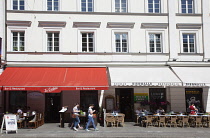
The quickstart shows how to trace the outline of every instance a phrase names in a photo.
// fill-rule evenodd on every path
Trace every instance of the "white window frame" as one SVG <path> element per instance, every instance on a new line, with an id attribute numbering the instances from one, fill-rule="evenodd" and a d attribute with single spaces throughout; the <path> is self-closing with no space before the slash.
<path id="1" fill-rule="evenodd" d="M 46 32 L 47 38 L 47 43 L 46 41 L 47 45 L 47 52 L 60 52 L 60 39 L 61 39 L 60 36 L 60 32 L 58 32 L 52 31 L 54 32 L 50 31 L 48 31 Z M 55 51 L 54 48 L 55 48 L 54 41 L 54 37 L 55 39 L 54 34 L 57 33 L 59 34 L 59 46 L 58 44 L 59 50 L 57 51 Z M 48 34 L 51 33 L 52 33 L 52 51 L 48 51 Z"/>
<path id="2" fill-rule="evenodd" d="M 8 47 L 7 51 L 18 52 L 26 52 L 27 50 L 28 39 L 27 38 L 27 28 L 23 27 L 8 27 L 8 31 L 11 33 L 8 33 L 8 38 L 10 38 L 8 42 L 9 47 Z M 25 36 L 24 41 L 25 39 L 24 44 L 24 51 L 13 51 L 13 32 L 24 32 L 24 38 Z"/>
<path id="3" fill-rule="evenodd" d="M 191 13 L 187 13 L 189 12 L 187 10 L 186 13 L 182 13 L 182 5 L 181 0 L 179 0 L 179 13 L 186 14 L 193 14 L 197 13 L 197 9 L 198 11 L 197 7 L 198 3 L 197 5 L 197 0 L 193 0 L 193 10 L 195 10 Z"/>
<path id="4" fill-rule="evenodd" d="M 131 51 L 130 44 L 131 37 L 130 34 L 130 30 L 112 30 L 112 52 L 115 53 L 129 53 Z M 117 52 L 116 49 L 115 34 L 117 33 L 121 34 L 126 33 L 127 35 L 127 52 Z"/>
<path id="5" fill-rule="evenodd" d="M 42 47 L 43 51 L 48 52 L 61 52 L 62 50 L 62 38 L 61 40 L 62 36 L 62 29 L 55 28 L 45 27 L 47 28 L 43 28 L 43 36 L 44 40 L 43 43 L 43 49 Z M 59 51 L 53 51 L 55 50 L 51 51 L 48 51 L 47 47 L 48 49 L 48 47 L 47 43 L 48 39 L 47 33 L 49 32 L 53 32 L 51 33 L 55 32 L 53 33 L 59 33 Z"/>
<path id="6" fill-rule="evenodd" d="M 52 10 L 48 10 L 48 0 L 46 0 L 46 6 L 45 7 L 46 11 L 55 11 L 54 8 L 54 0 L 51 1 L 53 1 L 52 4 Z M 61 11 L 61 4 L 62 0 L 58 0 L 58 10 L 56 11 Z"/>
<path id="7" fill-rule="evenodd" d="M 160 12 L 158 13 L 164 13 L 164 0 L 160 0 Z M 148 4 L 148 0 L 145 0 L 145 13 L 150 13 L 149 10 Z M 154 11 L 153 13 L 155 13 Z"/>
<path id="8" fill-rule="evenodd" d="M 126 12 L 116 12 L 117 13 L 126 13 L 130 12 L 130 0 L 126 0 L 127 2 L 126 8 Z M 112 0 L 112 12 L 115 12 L 115 5 L 115 0 Z M 121 5 L 120 4 L 120 6 L 121 6 Z"/>
<path id="9" fill-rule="evenodd" d="M 147 44 L 146 49 L 147 53 L 166 53 L 166 49 L 165 44 L 166 43 L 165 40 L 166 42 L 165 35 L 165 30 L 147 30 L 146 33 L 146 40 Z M 161 43 L 162 41 L 161 46 L 161 52 L 150 52 L 150 45 L 149 34 L 161 34 Z"/>
<path id="10" fill-rule="evenodd" d="M 150 39 L 149 41 L 149 52 L 152 53 L 163 53 L 162 46 L 162 34 L 160 33 L 149 33 L 149 36 L 148 34 L 149 40 L 150 38 L 150 34 L 156 35 L 160 35 L 160 50 L 161 48 L 160 52 L 157 52 L 157 43 L 155 37 L 154 40 L 154 52 L 151 52 L 150 49 L 151 49 L 150 45 Z"/>
<path id="11" fill-rule="evenodd" d="M 199 34 L 197 30 L 190 30 L 192 31 L 185 30 L 181 30 L 180 33 L 180 46 L 181 44 L 180 50 L 181 48 L 180 52 L 182 53 L 186 53 L 193 54 L 200 53 L 199 42 L 199 38 L 198 34 Z M 187 51 L 189 52 L 184 52 L 183 49 L 183 34 L 195 34 L 195 52 L 191 52 Z"/>
<path id="12" fill-rule="evenodd" d="M 26 0 L 24 0 L 24 10 L 21 11 L 27 10 L 26 7 Z M 11 0 L 11 10 L 15 10 L 13 8 L 13 0 Z M 20 8 L 19 1 L 21 0 L 18 0 L 18 9 L 16 10 L 20 10 Z"/>
<path id="13" fill-rule="evenodd" d="M 26 51 L 25 48 L 26 43 L 25 42 L 25 31 L 11 31 L 12 41 L 11 45 L 12 43 L 11 47 L 12 45 L 12 51 L 14 52 L 25 52 Z M 13 34 L 14 32 L 18 33 L 17 46 L 17 51 L 13 50 L 14 45 L 13 47 L 13 40 L 14 42 L 13 38 Z M 23 33 L 22 32 L 24 33 L 24 50 L 22 51 L 20 49 L 20 44 L 19 46 L 20 42 L 20 37 L 19 33 Z"/>
<path id="14" fill-rule="evenodd" d="M 153 10 L 152 8 L 153 12 L 149 12 L 149 5 L 148 0 L 147 0 L 147 4 L 148 8 L 147 7 L 148 13 L 161 13 L 161 0 L 159 0 L 159 12 L 155 12 L 155 0 L 153 0 L 153 4 L 152 2 L 153 6 Z"/>
<path id="15" fill-rule="evenodd" d="M 79 0 L 78 7 L 78 11 L 83 12 L 89 12 L 88 9 L 88 3 L 87 5 L 88 1 L 89 0 L 86 0 L 86 11 L 82 11 L 82 5 L 81 7 L 82 1 L 83 0 Z M 92 0 L 93 5 L 92 9 L 94 10 L 92 11 L 90 12 L 93 12 L 95 11 L 95 0 Z"/>
<path id="16" fill-rule="evenodd" d="M 97 40 L 97 34 L 96 30 L 92 29 L 86 29 L 88 30 L 83 29 L 82 30 L 78 30 L 78 47 L 77 48 L 78 52 L 87 53 L 95 53 L 97 51 L 97 47 L 95 46 L 97 46 L 96 41 L 97 43 L 96 38 Z M 94 34 L 93 38 L 94 36 L 93 41 L 93 52 L 86 51 L 82 51 L 82 33 L 93 33 Z"/>

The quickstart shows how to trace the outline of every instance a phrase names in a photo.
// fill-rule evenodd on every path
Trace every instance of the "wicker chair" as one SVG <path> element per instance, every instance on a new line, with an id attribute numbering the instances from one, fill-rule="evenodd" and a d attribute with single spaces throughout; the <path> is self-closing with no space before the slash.
<path id="1" fill-rule="evenodd" d="M 163 125 L 165 127 L 166 124 L 165 121 L 166 123 L 165 116 L 159 116 L 158 124 L 159 128 L 162 123 L 162 127 Z"/>
<path id="2" fill-rule="evenodd" d="M 116 121 L 114 116 L 111 116 L 107 115 L 105 119 L 107 127 L 108 126 L 110 122 L 111 126 L 115 126 L 115 123 Z"/>
<path id="3" fill-rule="evenodd" d="M 175 128 L 175 125 L 177 128 L 177 116 L 171 116 L 169 121 L 170 123 L 170 128 L 173 124 Z"/>
<path id="4" fill-rule="evenodd" d="M 124 119 L 125 115 L 123 114 L 121 115 L 116 117 L 116 123 L 118 128 L 118 124 L 120 123 L 123 127 L 124 125 Z"/>
<path id="5" fill-rule="evenodd" d="M 200 127 L 201 126 L 202 127 L 203 126 L 202 123 L 202 116 L 196 116 L 195 121 L 195 125 L 196 127 Z"/>
<path id="6" fill-rule="evenodd" d="M 16 114 L 17 122 L 18 128 L 23 128 L 23 120 L 21 119 L 19 114 Z"/>
<path id="7" fill-rule="evenodd" d="M 144 120 L 142 120 L 142 126 L 144 123 L 147 128 L 150 124 L 152 127 L 153 121 L 153 116 L 145 116 L 146 119 Z"/>
<path id="8" fill-rule="evenodd" d="M 38 118 L 39 114 L 36 114 L 32 120 L 28 122 L 28 124 L 29 128 L 33 128 L 33 129 L 38 127 Z"/>

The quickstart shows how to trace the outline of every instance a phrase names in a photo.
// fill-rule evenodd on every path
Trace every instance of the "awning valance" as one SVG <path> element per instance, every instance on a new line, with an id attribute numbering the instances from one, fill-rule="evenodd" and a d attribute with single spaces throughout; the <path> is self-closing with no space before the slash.
<path id="1" fill-rule="evenodd" d="M 107 73 L 106 68 L 76 68 L 48 67 L 8 67 L 2 74 L 0 77 L 0 86 L 2 86 L 4 91 L 5 90 L 35 90 L 40 91 L 46 93 L 60 92 L 63 90 L 107 90 L 108 88 L 108 84 Z"/>
<path id="2" fill-rule="evenodd" d="M 111 86 L 182 86 L 182 83 L 174 73 L 167 67 L 132 67 L 134 68 L 126 67 L 110 67 L 109 69 L 111 81 Z"/>
<path id="3" fill-rule="evenodd" d="M 174 71 L 179 77 L 183 83 L 183 86 L 190 86 L 197 87 L 210 86 L 210 67 L 172 67 L 172 68 Z"/>

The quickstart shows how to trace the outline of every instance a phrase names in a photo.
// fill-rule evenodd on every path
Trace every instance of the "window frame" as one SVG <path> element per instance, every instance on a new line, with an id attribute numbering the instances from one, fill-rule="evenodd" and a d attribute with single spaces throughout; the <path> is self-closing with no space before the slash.
<path id="1" fill-rule="evenodd" d="M 80 38 L 82 38 L 81 41 L 82 45 L 81 46 L 82 50 L 81 51 L 85 53 L 85 52 L 90 53 L 94 53 L 95 51 L 95 46 L 94 41 L 95 43 L 95 37 L 94 32 L 81 32 L 82 37 Z M 90 49 L 90 45 L 89 38 L 90 38 L 88 34 L 93 34 L 93 38 L 92 36 L 93 42 L 92 41 L 93 45 L 93 51 L 88 50 Z M 86 51 L 83 51 L 83 43 L 84 43 L 86 42 L 83 42 L 83 34 L 87 35 L 86 36 L 86 41 L 87 39 L 86 44 L 87 43 Z"/>
<path id="2" fill-rule="evenodd" d="M 199 35 L 198 37 L 199 34 L 197 30 L 190 30 L 192 31 L 185 30 L 181 30 L 180 33 L 180 44 L 181 48 L 180 46 L 180 52 L 184 54 L 195 54 L 200 53 L 199 42 Z M 183 34 L 194 34 L 195 35 L 194 39 L 195 37 L 195 41 L 194 44 L 195 42 L 194 46 L 195 44 L 194 49 L 195 47 L 195 52 L 191 52 L 187 51 L 189 52 L 184 52 L 183 47 Z"/>
<path id="3" fill-rule="evenodd" d="M 58 10 L 54 10 L 54 1 L 56 0 L 52 0 L 52 10 L 48 10 L 48 0 L 46 0 L 46 11 L 61 11 L 61 0 L 58 0 Z"/>
<path id="4" fill-rule="evenodd" d="M 148 36 L 147 36 L 149 40 L 149 45 L 148 52 L 151 53 L 163 53 L 163 42 L 162 33 L 150 33 L 152 32 L 148 33 Z M 150 34 L 154 34 L 155 35 L 159 34 L 160 36 L 160 47 L 161 51 L 159 52 L 157 52 L 157 43 L 155 42 L 157 42 L 155 38 L 157 37 L 154 37 L 154 52 L 151 52 L 150 49 L 151 48 L 150 45 L 151 44 L 150 41 Z"/>
<path id="5" fill-rule="evenodd" d="M 60 31 L 46 31 L 46 52 L 60 52 L 61 51 L 60 47 L 61 49 L 61 42 L 60 44 L 61 38 L 61 36 Z M 59 43 L 58 41 L 59 47 L 58 45 L 59 49 L 58 51 L 55 51 L 54 41 L 55 37 L 54 37 L 51 38 L 53 39 L 52 44 L 53 42 L 52 48 L 53 50 L 52 51 L 48 51 L 48 33 L 53 33 L 53 35 L 51 36 L 54 36 L 55 33 L 58 33 L 59 35 Z"/>
<path id="6" fill-rule="evenodd" d="M 154 2 L 152 2 L 153 6 L 152 10 L 154 11 L 150 12 L 149 10 L 150 8 L 149 7 L 149 0 L 147 0 L 147 12 L 150 13 L 161 13 L 162 7 L 162 2 L 163 1 L 159 0 L 159 12 L 155 12 L 155 8 L 156 10 L 155 5 L 155 0 L 151 0 Z"/>
<path id="7" fill-rule="evenodd" d="M 112 30 L 112 52 L 115 53 L 130 53 L 131 49 L 130 48 L 130 38 L 131 40 L 130 35 L 130 30 Z M 121 50 L 121 52 L 117 52 L 116 49 L 116 41 L 115 34 L 119 34 L 117 33 L 122 34 L 127 34 L 127 52 L 122 52 Z M 121 49 L 122 51 L 122 42 L 121 44 Z"/>
<path id="8" fill-rule="evenodd" d="M 186 10 L 186 13 L 183 13 L 182 10 L 182 0 L 179 0 L 179 13 L 184 14 L 193 14 L 197 13 L 197 7 L 196 9 L 197 1 L 193 0 L 192 0 L 193 2 L 193 8 L 192 6 L 193 10 L 192 13 L 188 13 L 188 10 Z M 185 5 L 187 5 L 186 9 L 188 9 L 188 4 Z M 186 3 L 188 3 L 188 1 L 189 0 L 184 0 L 187 1 Z"/>
<path id="9" fill-rule="evenodd" d="M 165 9 L 164 11 L 164 3 L 165 5 L 164 0 L 160 0 L 160 9 L 159 14 L 162 13 L 164 13 Z M 148 0 L 145 0 L 145 13 L 155 13 L 153 12 L 149 12 Z M 157 12 L 156 14 L 158 14 Z M 167 12 L 167 11 L 166 10 L 166 12 Z"/>
<path id="10" fill-rule="evenodd" d="M 15 0 L 11 0 L 11 9 L 14 10 L 20 10 L 20 1 L 23 1 L 24 3 L 24 9 L 20 11 L 22 11 L 26 10 L 26 7 L 25 0 L 16 0 L 18 3 L 17 9 L 14 9 L 13 6 L 13 1 Z"/>
<path id="11" fill-rule="evenodd" d="M 84 12 L 94 12 L 95 10 L 95 0 L 92 0 L 92 11 L 88 11 L 88 0 L 84 0 L 87 2 L 85 2 L 86 6 L 86 11 L 82 11 L 82 0 L 80 0 L 79 5 L 79 11 Z"/>
<path id="12" fill-rule="evenodd" d="M 97 40 L 96 42 L 97 38 L 97 31 L 94 29 L 86 29 L 88 30 L 84 29 L 82 29 L 80 30 L 79 28 L 78 33 L 78 45 L 77 50 L 78 52 L 86 53 L 95 53 L 97 50 L 97 46 L 96 48 L 97 44 Z M 84 52 L 82 50 L 82 33 L 93 33 L 93 52 L 89 52 L 89 49 L 88 51 L 84 51 Z"/>
<path id="13" fill-rule="evenodd" d="M 26 34 L 25 30 L 11 30 L 11 51 L 14 52 L 25 52 L 26 50 Z M 22 33 L 20 32 L 24 32 L 24 47 L 23 45 L 24 49 L 23 51 L 20 51 L 20 37 L 19 33 Z M 13 42 L 14 44 L 14 38 L 13 40 L 14 36 L 13 38 L 14 34 L 12 33 L 14 33 L 17 32 L 18 33 L 17 42 L 17 51 L 16 51 L 12 48 L 14 48 Z"/>
<path id="14" fill-rule="evenodd" d="M 194 33 L 182 33 L 182 53 L 197 53 L 196 44 L 196 34 Z M 191 50 L 190 45 L 190 40 L 188 39 L 190 39 L 189 35 L 193 35 L 194 43 L 193 42 L 194 47 L 193 48 L 194 52 L 189 51 Z M 184 49 L 184 41 L 183 43 L 184 38 L 183 35 L 187 35 L 187 51 L 189 52 L 185 52 Z"/>
<path id="15" fill-rule="evenodd" d="M 116 5 L 115 7 L 116 0 L 112 0 L 112 12 L 119 13 L 126 13 L 130 12 L 130 10 L 129 5 L 131 4 L 129 4 L 130 0 L 126 0 L 126 12 L 121 12 L 123 11 L 117 12 L 116 11 Z M 122 7 L 121 6 L 123 5 L 120 4 L 120 11 Z M 121 3 L 122 0 L 120 0 L 120 3 Z"/>

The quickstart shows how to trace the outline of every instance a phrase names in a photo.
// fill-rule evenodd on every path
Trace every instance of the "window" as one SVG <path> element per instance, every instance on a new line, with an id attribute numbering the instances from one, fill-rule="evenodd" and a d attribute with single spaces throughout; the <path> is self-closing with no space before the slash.
<path id="1" fill-rule="evenodd" d="M 157 34 L 151 33 L 149 35 L 149 52 L 159 53 L 162 52 L 162 41 L 161 34 Z"/>
<path id="2" fill-rule="evenodd" d="M 148 0 L 148 12 L 151 13 L 160 13 L 161 11 L 161 5 L 160 0 Z"/>
<path id="3" fill-rule="evenodd" d="M 196 52 L 195 39 L 195 34 L 182 34 L 183 52 L 186 53 L 195 53 Z"/>
<path id="4" fill-rule="evenodd" d="M 128 52 L 128 34 L 126 33 L 115 33 L 115 44 L 116 52 Z"/>
<path id="5" fill-rule="evenodd" d="M 181 0 L 181 13 L 194 13 L 194 0 Z"/>
<path id="6" fill-rule="evenodd" d="M 47 11 L 58 11 L 59 9 L 59 0 L 47 0 Z"/>
<path id="7" fill-rule="evenodd" d="M 127 12 L 127 0 L 115 0 L 115 12 Z"/>
<path id="8" fill-rule="evenodd" d="M 25 32 L 12 32 L 12 36 L 13 34 L 12 38 L 13 40 L 12 39 L 13 43 L 13 51 L 25 51 Z"/>
<path id="9" fill-rule="evenodd" d="M 13 0 L 13 10 L 24 10 L 24 0 Z"/>
<path id="10" fill-rule="evenodd" d="M 93 12 L 94 8 L 93 10 L 93 3 L 94 5 L 93 0 L 81 0 L 81 11 L 84 12 Z"/>
<path id="11" fill-rule="evenodd" d="M 81 34 L 82 36 L 82 52 L 94 52 L 94 33 L 83 33 Z"/>
<path id="12" fill-rule="evenodd" d="M 59 32 L 48 32 L 47 35 L 47 51 L 59 51 Z"/>

